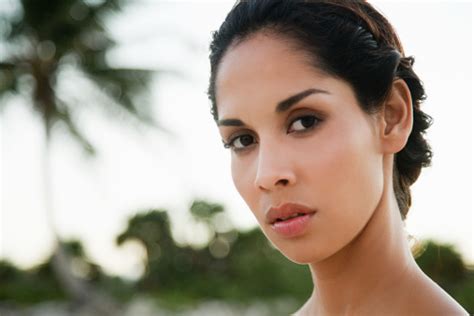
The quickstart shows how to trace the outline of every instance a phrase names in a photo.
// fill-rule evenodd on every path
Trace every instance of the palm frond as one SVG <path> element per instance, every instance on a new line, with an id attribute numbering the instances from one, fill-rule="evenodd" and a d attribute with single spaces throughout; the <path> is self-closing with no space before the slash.
<path id="1" fill-rule="evenodd" d="M 39 43 L 46 41 L 54 43 L 56 56 L 60 57 L 72 51 L 80 52 L 89 50 L 98 51 L 104 51 L 111 47 L 115 44 L 108 36 L 102 21 L 106 15 L 114 11 L 119 11 L 122 7 L 122 1 L 116 0 L 107 0 L 95 5 L 81 0 L 21 0 L 21 10 L 17 14 L 22 18 L 16 17 L 10 20 L 10 31 L 7 35 L 7 40 L 13 41 L 26 36 L 32 41 Z"/>
<path id="2" fill-rule="evenodd" d="M 147 103 L 141 103 L 138 105 L 134 100 L 137 96 L 147 94 L 149 87 L 149 83 L 152 76 L 153 72 L 149 70 L 116 68 L 105 68 L 101 69 L 86 69 L 88 70 L 86 74 L 97 86 L 102 87 L 102 91 L 114 100 L 116 104 L 126 110 L 130 114 L 144 122 L 151 123 L 150 119 L 152 115 L 151 110 Z"/>
<path id="3" fill-rule="evenodd" d="M 74 115 L 71 114 L 69 108 L 71 107 L 65 102 L 57 98 L 56 101 L 61 106 L 55 108 L 57 112 L 55 116 L 56 122 L 60 121 L 64 123 L 73 138 L 80 143 L 82 148 L 84 149 L 86 153 L 93 156 L 97 153 L 95 148 L 80 131 L 77 126 L 73 119 Z"/>
<path id="4" fill-rule="evenodd" d="M 72 66 L 84 74 L 97 87 L 113 101 L 113 105 L 122 109 L 140 122 L 156 128 L 165 130 L 155 124 L 151 107 L 148 102 L 143 102 L 143 96 L 147 95 L 149 84 L 154 72 L 149 70 L 118 68 L 111 67 L 107 62 L 106 54 L 115 44 L 114 40 L 109 36 L 103 23 L 107 17 L 120 11 L 126 2 L 118 0 L 106 0 L 97 2 L 81 0 L 19 0 L 21 10 L 17 11 L 17 16 L 3 17 L 3 24 L 9 25 L 9 31 L 4 33 L 3 42 L 8 44 L 12 54 L 9 58 L 10 64 L 2 63 L 0 78 L 0 94 L 7 92 L 17 92 L 17 79 L 22 73 L 30 74 L 36 82 L 33 100 L 37 109 L 42 114 L 48 132 L 54 122 L 63 122 L 71 133 L 83 146 L 87 152 L 93 153 L 94 149 L 81 133 L 70 112 L 73 108 L 68 106 L 67 99 L 58 100 L 58 86 L 55 81 L 63 66 Z M 86 98 L 80 102 L 89 102 Z M 141 102 L 136 100 L 142 96 Z"/>

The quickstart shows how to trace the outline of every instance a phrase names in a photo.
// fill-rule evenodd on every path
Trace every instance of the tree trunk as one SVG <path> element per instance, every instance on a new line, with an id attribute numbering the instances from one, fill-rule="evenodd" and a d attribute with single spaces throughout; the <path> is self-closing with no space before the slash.
<path id="1" fill-rule="evenodd" d="M 115 315 L 119 315 L 119 308 L 114 300 L 104 293 L 100 293 L 93 288 L 83 280 L 74 276 L 71 270 L 71 259 L 64 246 L 59 236 L 54 220 L 54 212 L 52 188 L 52 184 L 51 161 L 50 157 L 51 151 L 51 129 L 46 122 L 43 124 L 44 128 L 45 141 L 43 155 L 43 187 L 47 220 L 54 239 L 54 251 L 51 261 L 53 272 L 61 286 L 70 298 L 73 304 L 79 308 L 88 311 L 86 314 Z"/>
<path id="2" fill-rule="evenodd" d="M 51 165 L 50 154 L 51 137 L 49 128 L 45 122 L 44 127 L 45 139 L 43 155 L 43 169 L 43 188 L 46 214 L 51 233 L 53 234 L 54 243 L 53 247 L 54 251 L 52 259 L 52 265 L 55 275 L 63 288 L 73 301 L 74 300 L 81 301 L 87 298 L 88 293 L 85 284 L 79 279 L 75 277 L 70 270 L 70 260 L 59 237 L 54 220 L 54 213 L 52 197 Z"/>

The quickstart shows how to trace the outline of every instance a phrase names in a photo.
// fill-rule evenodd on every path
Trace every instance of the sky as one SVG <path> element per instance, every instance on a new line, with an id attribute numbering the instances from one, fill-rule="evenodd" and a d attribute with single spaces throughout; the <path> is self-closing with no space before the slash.
<path id="1" fill-rule="evenodd" d="M 169 135 L 148 129 L 136 130 L 127 126 L 127 122 L 112 119 L 99 107 L 85 106 L 79 117 L 81 128 L 98 150 L 98 157 L 86 159 L 78 145 L 58 129 L 51 148 L 54 222 L 62 238 L 77 238 L 83 241 L 87 255 L 112 274 L 133 278 L 141 274 L 143 250 L 131 243 L 115 247 L 115 237 L 126 228 L 127 220 L 137 212 L 153 208 L 163 208 L 169 211 L 174 237 L 181 243 L 205 244 L 207 238 L 205 228 L 198 226 L 190 229 L 191 220 L 188 209 L 194 199 L 204 199 L 224 205 L 233 224 L 242 230 L 257 227 L 257 221 L 234 187 L 230 172 L 230 152 L 222 147 L 220 136 L 209 111 L 210 105 L 206 95 L 209 73 L 208 49 L 212 31 L 217 29 L 234 1 L 167 1 L 137 0 L 122 14 L 109 20 L 109 30 L 120 46 L 106 57 L 114 65 L 176 70 L 183 75 L 160 74 L 153 80 L 150 98 L 156 121 L 173 134 Z M 473 138 L 472 53 L 472 4 L 468 2 L 400 1 L 371 1 L 389 20 L 399 34 L 407 55 L 415 56 L 414 69 L 424 83 L 428 98 L 421 108 L 435 119 L 427 134 L 434 153 L 432 166 L 423 170 L 417 182 L 411 187 L 413 203 L 407 218 L 407 230 L 419 239 L 432 238 L 440 242 L 453 244 L 467 262 L 474 264 L 473 174 L 472 161 Z M 1 211 L 0 258 L 7 258 L 21 267 L 30 267 L 46 259 L 51 254 L 52 236 L 45 217 L 41 158 L 44 150 L 44 141 L 40 121 L 23 100 L 12 100 L 0 116 L 1 162 Z M 86 84 L 66 76 L 64 88 L 79 97 Z M 9 0 L 0 0 L 0 11 Z"/>

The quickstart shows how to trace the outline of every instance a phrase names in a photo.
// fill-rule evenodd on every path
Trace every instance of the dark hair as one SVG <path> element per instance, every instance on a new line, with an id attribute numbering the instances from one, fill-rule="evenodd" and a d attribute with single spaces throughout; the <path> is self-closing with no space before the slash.
<path id="1" fill-rule="evenodd" d="M 309 56 L 312 65 L 326 74 L 345 81 L 352 87 L 360 107 L 366 114 L 376 114 L 381 110 L 383 103 L 390 93 L 393 81 L 398 78 L 403 79 L 408 86 L 412 97 L 413 115 L 413 127 L 405 147 L 394 156 L 393 179 L 394 191 L 403 221 L 411 205 L 410 186 L 418 179 L 422 167 L 431 166 L 432 153 L 429 143 L 422 136 L 432 124 L 433 118 L 420 110 L 420 105 L 426 98 L 422 82 L 413 70 L 414 57 L 405 57 L 402 46 L 395 31 L 386 18 L 364 0 L 308 0 L 304 1 L 290 0 L 249 0 L 236 3 L 218 30 L 214 32 L 210 48 L 211 73 L 208 94 L 212 104 L 211 112 L 216 122 L 218 118 L 215 91 L 216 75 L 220 63 L 227 50 L 257 32 L 264 32 L 288 40 L 295 48 Z"/>

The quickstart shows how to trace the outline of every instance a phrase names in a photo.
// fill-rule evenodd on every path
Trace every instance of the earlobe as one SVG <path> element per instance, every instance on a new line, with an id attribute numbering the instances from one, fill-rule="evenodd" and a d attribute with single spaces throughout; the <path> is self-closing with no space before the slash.
<path id="1" fill-rule="evenodd" d="M 393 82 L 391 91 L 384 105 L 382 120 L 383 118 L 383 145 L 385 153 L 396 153 L 402 150 L 405 146 L 407 142 L 413 126 L 413 114 L 411 93 L 408 86 L 405 81 L 401 79 L 398 79 Z"/>

